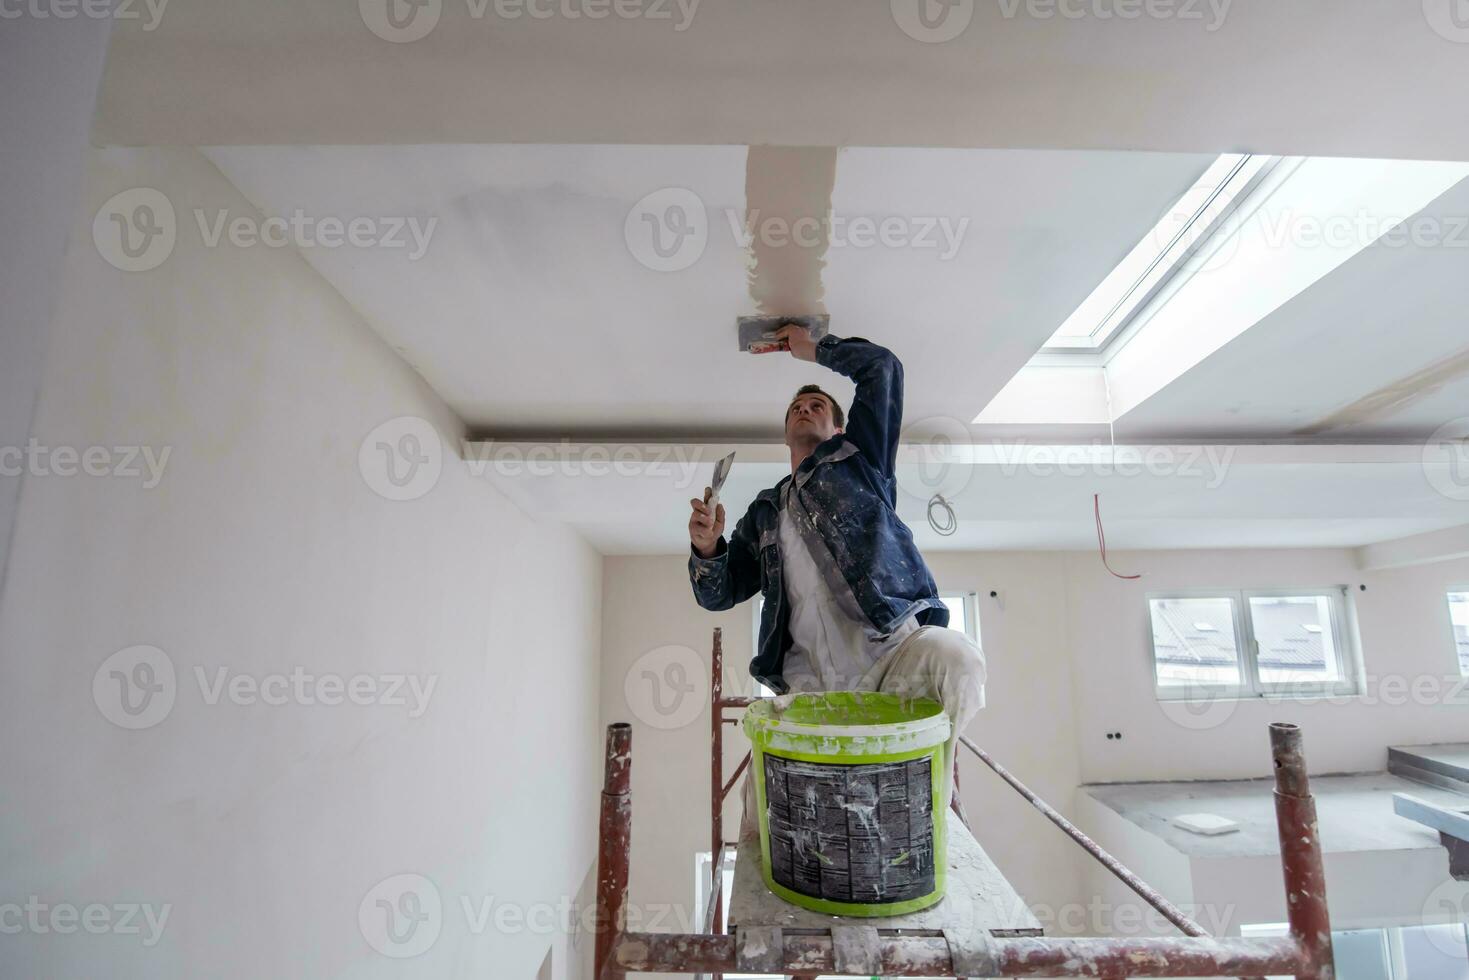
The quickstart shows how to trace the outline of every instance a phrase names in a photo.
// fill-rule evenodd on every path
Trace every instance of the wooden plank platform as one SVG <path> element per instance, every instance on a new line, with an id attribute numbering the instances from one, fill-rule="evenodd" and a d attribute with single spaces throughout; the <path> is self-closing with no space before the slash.
<path id="1" fill-rule="evenodd" d="M 766 928 L 777 927 L 786 932 L 828 932 L 834 927 L 860 925 L 874 927 L 880 932 L 952 932 L 968 935 L 985 930 L 992 937 L 1042 936 L 1043 932 L 1039 922 L 965 826 L 951 815 L 948 821 L 948 875 L 945 899 L 928 909 L 902 916 L 882 918 L 837 917 L 802 909 L 771 893 L 760 874 L 760 848 L 758 839 L 744 839 L 738 846 L 728 922 L 732 933 L 742 927 Z"/>

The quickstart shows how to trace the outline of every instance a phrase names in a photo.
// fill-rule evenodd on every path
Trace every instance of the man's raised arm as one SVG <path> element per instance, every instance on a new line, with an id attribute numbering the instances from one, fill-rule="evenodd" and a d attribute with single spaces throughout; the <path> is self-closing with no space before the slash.
<path id="1" fill-rule="evenodd" d="M 813 342 L 804 327 L 790 325 L 775 335 L 786 340 L 797 359 L 813 361 L 853 380 L 856 384 L 855 398 L 848 413 L 845 435 L 889 478 L 895 475 L 896 452 L 900 439 L 903 411 L 903 367 L 897 357 L 885 348 L 861 338 L 840 338 L 829 335 Z"/>

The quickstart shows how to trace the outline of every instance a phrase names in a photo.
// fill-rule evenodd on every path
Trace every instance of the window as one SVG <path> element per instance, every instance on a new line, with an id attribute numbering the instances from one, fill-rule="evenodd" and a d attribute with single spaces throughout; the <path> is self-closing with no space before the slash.
<path id="1" fill-rule="evenodd" d="M 1043 347 L 1050 351 L 1099 352 L 1183 267 L 1210 235 L 1222 227 L 1247 194 L 1266 175 L 1276 159 L 1267 156 L 1226 153 L 1215 160 L 1208 169 L 1080 305 Z"/>
<path id="2" fill-rule="evenodd" d="M 1469 592 L 1460 591 L 1448 593 L 1448 599 L 1453 636 L 1461 675 L 1469 676 Z"/>
<path id="3" fill-rule="evenodd" d="M 1188 699 L 1202 696 L 1247 697 L 1283 694 L 1302 696 L 1356 693 L 1355 665 L 1345 588 L 1315 591 L 1154 594 L 1148 597 L 1156 690 L 1162 699 Z"/>
<path id="4" fill-rule="evenodd" d="M 1469 960 L 1466 956 L 1466 931 L 1463 923 L 1394 927 L 1332 931 L 1332 938 L 1339 980 L 1469 980 Z M 1288 926 L 1283 923 L 1243 925 L 1240 934 L 1245 938 L 1267 938 L 1288 936 Z"/>

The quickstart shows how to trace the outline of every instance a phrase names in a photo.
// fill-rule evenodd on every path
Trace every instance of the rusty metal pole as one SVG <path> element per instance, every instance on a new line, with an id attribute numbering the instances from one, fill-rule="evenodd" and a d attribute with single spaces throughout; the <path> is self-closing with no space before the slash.
<path id="1" fill-rule="evenodd" d="M 1270 737 L 1276 777 L 1275 801 L 1290 933 L 1301 949 L 1302 969 L 1295 975 L 1301 980 L 1334 980 L 1334 960 L 1323 863 L 1315 805 L 1310 793 L 1300 729 L 1293 724 L 1275 723 L 1270 725 Z"/>
<path id="2" fill-rule="evenodd" d="M 705 927 L 710 934 L 722 934 L 723 902 L 722 888 L 724 843 L 722 814 L 723 808 L 723 667 L 722 628 L 716 627 L 713 632 L 712 648 L 711 707 L 711 730 L 712 742 L 711 765 L 711 855 L 710 867 L 712 896 L 712 916 Z"/>
<path id="3" fill-rule="evenodd" d="M 1187 936 L 1202 937 L 1209 935 L 1205 929 L 1094 841 L 966 736 L 961 735 L 959 741 L 1038 810 L 1128 887 Z"/>
<path id="4" fill-rule="evenodd" d="M 630 854 L 631 814 L 630 783 L 631 726 L 625 723 L 611 724 L 607 730 L 604 785 L 601 802 L 594 967 L 594 980 L 621 980 L 625 973 L 612 962 L 618 942 L 626 931 L 626 923 Z"/>

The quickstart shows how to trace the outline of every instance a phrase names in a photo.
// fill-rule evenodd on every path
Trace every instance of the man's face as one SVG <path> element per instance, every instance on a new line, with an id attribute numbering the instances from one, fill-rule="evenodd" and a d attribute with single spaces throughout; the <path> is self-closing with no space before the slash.
<path id="1" fill-rule="evenodd" d="M 819 443 L 842 431 L 834 423 L 831 402 L 819 393 L 806 393 L 797 397 L 788 410 L 785 431 L 785 440 L 788 447 L 797 443 Z"/>

